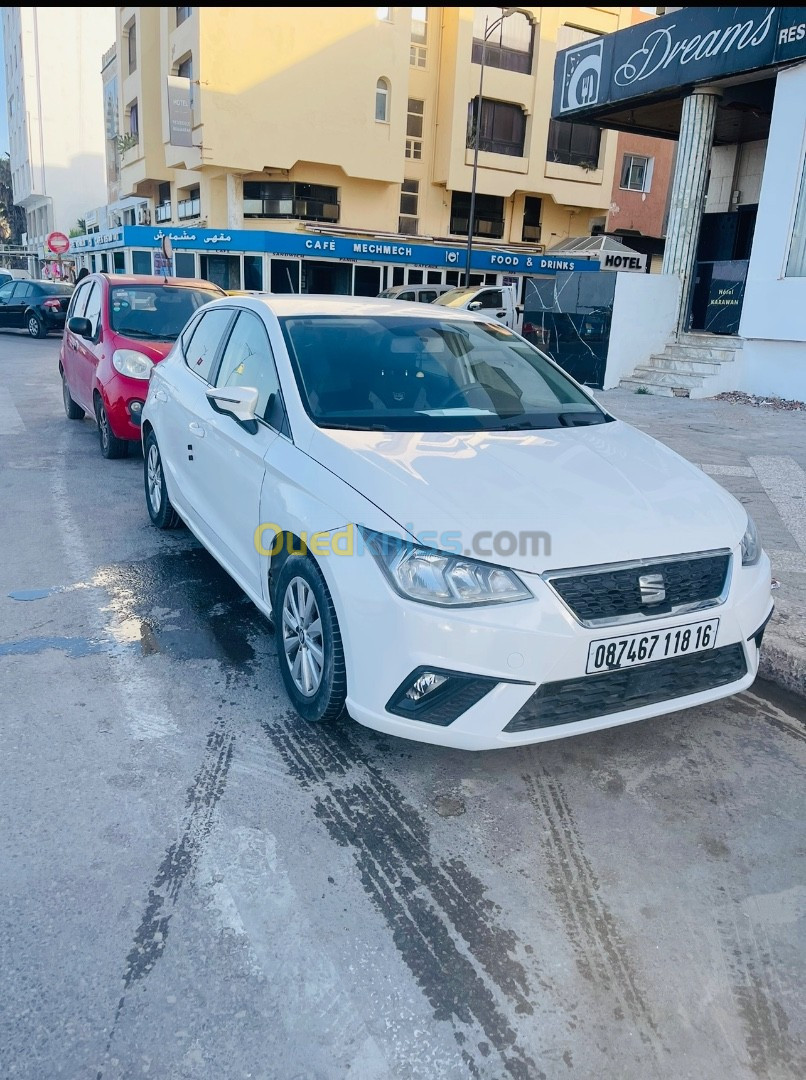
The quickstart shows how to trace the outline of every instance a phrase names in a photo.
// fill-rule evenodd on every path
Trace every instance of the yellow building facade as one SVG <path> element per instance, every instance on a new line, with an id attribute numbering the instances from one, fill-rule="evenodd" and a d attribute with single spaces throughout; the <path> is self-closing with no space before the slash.
<path id="1" fill-rule="evenodd" d="M 384 239 L 461 248 L 467 240 L 475 126 L 480 124 L 474 247 L 536 254 L 605 222 L 615 169 L 616 134 L 549 121 L 556 49 L 629 24 L 631 8 L 324 8 L 122 7 L 117 9 L 121 134 L 121 193 L 148 199 L 150 220 L 137 222 L 166 230 L 229 230 Z M 224 272 L 196 254 L 181 265 L 229 287 L 254 287 L 258 280 L 242 260 Z M 325 267 L 311 275 L 307 291 L 372 292 L 376 276 L 364 273 L 361 284 Z M 373 257 L 366 265 L 380 266 L 380 287 L 423 279 L 422 266 L 392 265 Z M 456 285 L 461 266 L 429 271 L 426 280 Z M 263 264 L 261 286 L 273 289 L 289 272 Z M 171 88 L 185 96 L 184 121 L 171 113 Z M 327 264 L 328 248 L 307 248 L 308 253 Z M 479 94 L 482 48 L 485 60 L 480 115 Z M 485 30 L 507 13 L 482 46 Z M 503 272 L 488 271 L 483 280 L 501 279 Z"/>

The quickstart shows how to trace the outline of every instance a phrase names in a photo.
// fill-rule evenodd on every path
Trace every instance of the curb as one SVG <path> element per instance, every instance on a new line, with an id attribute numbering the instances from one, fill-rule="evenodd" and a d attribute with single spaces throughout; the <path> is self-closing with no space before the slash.
<path id="1" fill-rule="evenodd" d="M 806 648 L 801 647 L 785 634 L 775 631 L 779 628 L 771 623 L 762 643 L 758 676 L 775 683 L 779 688 L 806 700 Z"/>

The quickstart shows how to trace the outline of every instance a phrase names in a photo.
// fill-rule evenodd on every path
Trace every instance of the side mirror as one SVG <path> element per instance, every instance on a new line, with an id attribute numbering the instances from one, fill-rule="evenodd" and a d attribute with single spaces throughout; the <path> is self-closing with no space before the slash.
<path id="1" fill-rule="evenodd" d="M 83 317 L 79 317 L 73 316 L 68 320 L 67 327 L 69 331 L 80 337 L 88 339 L 92 339 L 92 328 L 90 320 Z"/>
<path id="2" fill-rule="evenodd" d="M 257 429 L 256 414 L 259 392 L 257 388 L 241 386 L 231 387 L 212 387 L 207 389 L 206 395 L 213 409 L 223 414 L 230 415 L 250 432 L 254 433 Z"/>
<path id="3" fill-rule="evenodd" d="M 467 310 L 472 311 L 476 311 L 481 309 L 482 305 L 481 301 L 473 301 L 467 304 Z"/>

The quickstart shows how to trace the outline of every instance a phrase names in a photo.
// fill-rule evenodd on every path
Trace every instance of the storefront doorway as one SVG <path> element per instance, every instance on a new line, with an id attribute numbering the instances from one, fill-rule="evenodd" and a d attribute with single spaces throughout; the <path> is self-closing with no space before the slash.
<path id="1" fill-rule="evenodd" d="M 302 260 L 301 269 L 301 292 L 312 294 L 325 294 L 352 295 L 352 264 L 309 260 Z"/>

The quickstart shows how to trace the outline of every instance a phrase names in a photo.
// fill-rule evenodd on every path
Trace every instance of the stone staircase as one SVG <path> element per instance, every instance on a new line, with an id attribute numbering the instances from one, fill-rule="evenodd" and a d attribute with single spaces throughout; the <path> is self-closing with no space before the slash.
<path id="1" fill-rule="evenodd" d="M 709 397 L 727 390 L 735 389 L 736 377 L 733 366 L 741 351 L 743 338 L 691 332 L 680 335 L 679 339 L 668 344 L 662 353 L 653 354 L 627 378 L 622 378 L 619 385 L 634 392 L 642 389 L 651 395 L 699 398 Z"/>

